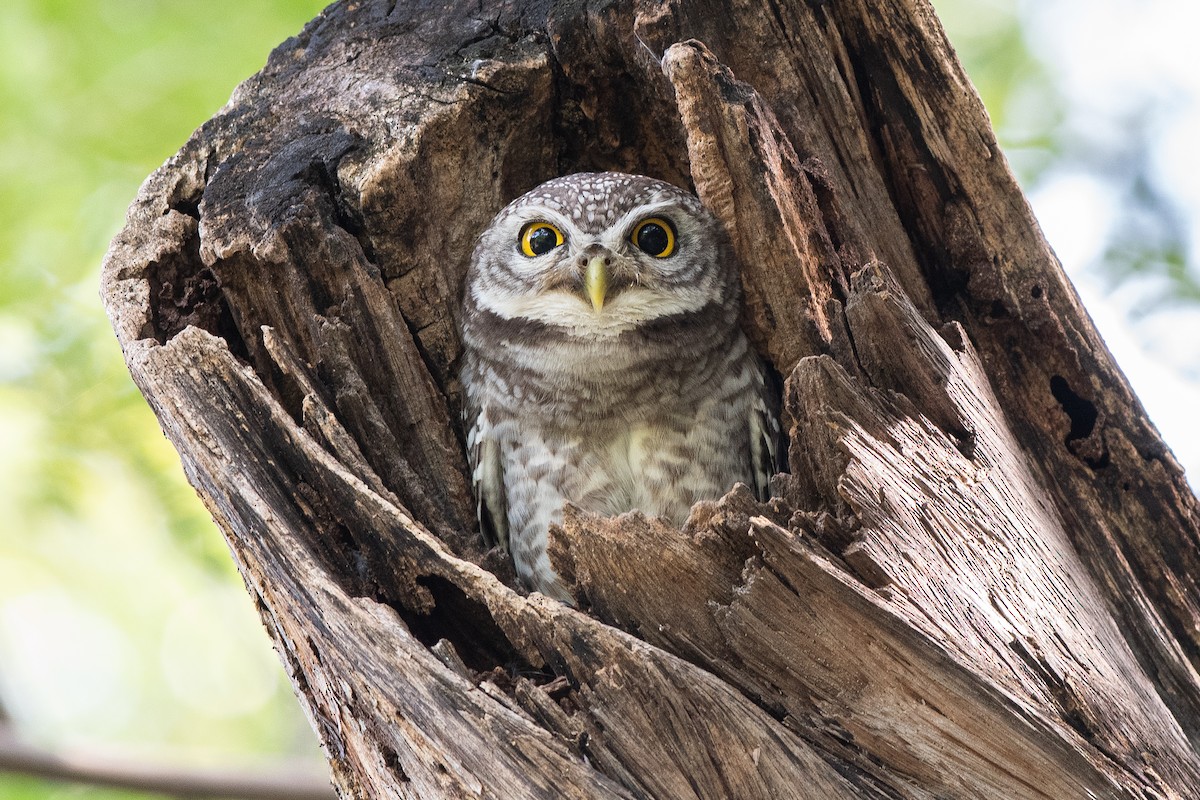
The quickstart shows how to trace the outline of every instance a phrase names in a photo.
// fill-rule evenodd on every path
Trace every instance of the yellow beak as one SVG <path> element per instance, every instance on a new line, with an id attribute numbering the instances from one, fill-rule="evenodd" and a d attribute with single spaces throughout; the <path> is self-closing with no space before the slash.
<path id="1" fill-rule="evenodd" d="M 593 306 L 597 312 L 601 310 L 605 301 L 608 284 L 608 268 L 606 264 L 607 256 L 594 256 L 588 262 L 585 274 L 585 288 Z"/>

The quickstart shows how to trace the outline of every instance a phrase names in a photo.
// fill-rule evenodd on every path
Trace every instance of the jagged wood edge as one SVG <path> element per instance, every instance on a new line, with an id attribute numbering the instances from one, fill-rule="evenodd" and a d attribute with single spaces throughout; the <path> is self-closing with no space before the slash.
<path id="1" fill-rule="evenodd" d="M 869 288 L 851 288 L 842 297 L 848 340 L 828 339 L 834 358 L 879 388 L 904 393 L 953 443 L 952 455 L 970 475 L 986 473 L 1015 506 L 1009 515 L 991 498 L 987 479 L 976 491 L 957 491 L 956 472 L 921 477 L 933 486 L 944 480 L 951 491 L 930 493 L 917 509 L 901 507 L 912 478 L 899 477 L 891 487 L 886 474 L 903 475 L 909 459 L 900 452 L 877 454 L 874 474 L 854 475 L 840 451 L 853 449 L 846 434 L 828 435 L 825 423 L 798 424 L 792 435 L 793 470 L 810 483 L 808 496 L 843 499 L 853 507 L 857 525 L 868 518 L 887 521 L 883 531 L 859 531 L 846 555 L 866 574 L 894 585 L 888 588 L 906 601 L 909 623 L 935 637 L 984 679 L 1024 699 L 1123 785 L 1157 792 L 1193 784 L 1200 775 L 1196 756 L 1109 616 L 1035 473 L 1010 432 L 981 365 L 960 326 L 948 333 L 967 353 L 959 357 L 935 334 L 895 282 L 881 277 L 878 265 L 867 271 Z M 805 229 L 840 223 L 820 212 L 785 134 L 752 87 L 740 83 L 701 43 L 674 44 L 664 55 L 664 69 L 673 81 L 690 136 L 689 147 L 698 191 L 729 226 L 749 231 L 734 238 L 749 283 L 778 268 L 759 257 L 762 241 L 793 243 L 818 238 Z M 939 526 L 953 528 L 957 513 L 970 529 L 977 515 L 986 520 L 977 534 L 994 543 L 989 547 L 961 546 Z M 838 408 L 837 393 L 815 384 L 798 405 L 811 409 L 827 403 Z M 939 443 L 909 441 L 902 452 L 936 459 Z M 956 586 L 965 575 L 978 579 L 992 596 L 977 596 Z M 958 500 L 940 516 L 926 514 L 942 500 Z M 813 212 L 797 224 L 796 206 L 806 206 Z M 1046 607 L 1061 610 L 1062 617 L 1045 616 Z M 778 165 L 764 173 L 754 167 L 761 163 Z M 779 184 L 781 170 L 797 177 Z M 1013 553 L 1019 566 L 1004 567 Z M 905 562 L 920 553 L 918 567 Z M 881 493 L 895 490 L 892 502 Z"/>
<path id="2" fill-rule="evenodd" d="M 248 252 L 266 264 L 285 265 L 291 261 L 289 229 L 241 247 L 212 246 L 220 238 L 173 204 L 209 179 L 207 162 L 221 142 L 193 145 L 148 181 L 107 261 L 105 294 L 133 374 L 183 456 L 187 472 L 231 540 L 232 548 L 335 767 L 339 789 L 348 796 L 431 792 L 448 796 L 485 787 L 498 796 L 557 796 L 567 786 L 578 792 L 622 793 L 582 765 L 581 756 L 659 796 L 774 796 L 803 781 L 831 797 L 864 796 L 814 756 L 807 745 L 747 701 L 694 667 L 579 616 L 542 601 L 538 608 L 472 566 L 454 559 L 403 511 L 379 509 L 384 501 L 332 463 L 315 441 L 328 444 L 359 471 L 364 468 L 362 453 L 339 425 L 311 373 L 315 366 L 264 327 L 259 355 L 248 355 L 278 382 L 298 385 L 303 396 L 287 410 L 266 390 L 253 369 L 234 358 L 226 344 L 188 325 L 160 343 L 154 333 L 152 270 L 192 255 L 200 239 L 201 261 L 245 259 Z M 411 616 L 445 599 L 421 579 L 432 574 L 469 584 L 462 569 L 487 586 L 488 609 L 462 608 L 466 616 L 493 618 L 507 626 L 514 648 L 539 665 L 548 661 L 573 679 L 575 712 L 557 713 L 528 681 L 513 694 L 542 724 L 558 732 L 576 748 L 570 755 L 531 734 L 523 711 L 483 684 L 464 701 L 460 671 L 432 662 L 386 607 L 359 595 L 386 573 Z M 404 554 L 397 562 L 368 568 L 368 574 L 328 575 L 329 563 L 356 562 L 354 547 L 373 540 L 390 542 L 383 555 Z M 543 763 L 516 783 L 512 771 L 471 761 L 480 758 L 530 760 L 530 754 L 511 751 L 524 736 Z M 404 653 L 413 685 L 435 687 L 433 709 L 404 688 L 404 664 L 394 665 L 378 648 Z M 479 725 L 443 729 L 442 715 L 473 713 Z M 674 699 L 665 710 L 622 687 L 655 686 L 649 696 Z M 317 441 L 308 438 L 294 419 L 297 410 Z M 381 485 L 368 469 L 363 479 L 378 489 Z M 507 708 L 503 726 L 488 721 Z M 331 519 L 328 508 L 350 509 Z M 673 740 L 664 729 L 689 738 Z"/>

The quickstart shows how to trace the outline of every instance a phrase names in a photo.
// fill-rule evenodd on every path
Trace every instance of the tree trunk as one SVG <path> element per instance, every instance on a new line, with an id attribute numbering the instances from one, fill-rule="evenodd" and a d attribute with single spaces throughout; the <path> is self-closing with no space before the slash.
<path id="1" fill-rule="evenodd" d="M 999 151 L 985 113 L 925 0 L 752 3 L 712 0 L 578 2 L 406 3 L 342 0 L 281 47 L 143 188 L 106 260 L 103 295 L 132 372 L 221 528 L 327 753 L 342 797 L 969 798 L 1183 798 L 1200 796 L 1200 541 L 1196 500 L 1078 302 Z M 783 379 L 790 468 L 767 506 L 740 489 L 696 508 L 682 532 L 636 514 L 606 520 L 574 511 L 552 535 L 552 557 L 579 597 L 579 611 L 520 590 L 506 555 L 485 551 L 475 524 L 459 420 L 457 305 L 473 239 L 508 200 L 555 174 L 597 169 L 644 173 L 693 188 L 728 229 L 742 266 L 748 335 Z"/>

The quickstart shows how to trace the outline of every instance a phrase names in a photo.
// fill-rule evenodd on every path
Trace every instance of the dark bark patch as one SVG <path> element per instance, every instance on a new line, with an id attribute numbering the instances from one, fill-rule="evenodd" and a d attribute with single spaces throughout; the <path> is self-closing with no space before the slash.
<path id="1" fill-rule="evenodd" d="M 1062 376 L 1056 375 L 1050 379 L 1050 390 L 1070 420 L 1071 428 L 1063 442 L 1069 444 L 1075 441 L 1086 438 L 1092 434 L 1099 414 L 1094 404 L 1073 391 L 1067 381 Z"/>
<path id="2" fill-rule="evenodd" d="M 149 265 L 148 274 L 152 295 L 150 308 L 153 325 L 144 334 L 164 345 L 187 326 L 195 326 L 225 340 L 232 352 L 241 359 L 248 359 L 248 350 L 240 334 L 231 310 L 223 294 L 218 277 L 201 260 L 199 250 L 199 238 L 195 225 L 190 225 L 191 233 L 175 252 Z"/>

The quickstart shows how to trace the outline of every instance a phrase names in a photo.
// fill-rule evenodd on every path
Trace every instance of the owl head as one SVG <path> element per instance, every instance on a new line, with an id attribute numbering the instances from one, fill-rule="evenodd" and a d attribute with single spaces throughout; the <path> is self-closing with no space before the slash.
<path id="1" fill-rule="evenodd" d="M 665 320 L 683 320 L 695 315 L 711 318 L 737 306 L 738 281 L 728 246 L 717 222 L 696 197 L 672 185 L 648 177 L 608 172 L 573 174 L 548 181 L 520 197 L 501 211 L 480 237 L 467 278 L 466 305 L 503 319 L 550 325 L 570 335 L 594 338 L 612 337 Z"/>

